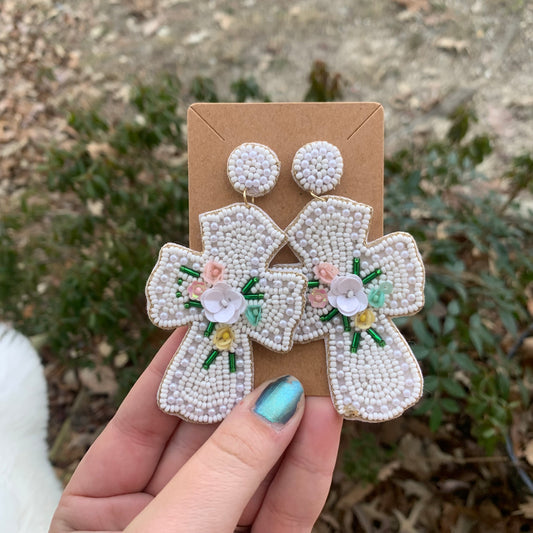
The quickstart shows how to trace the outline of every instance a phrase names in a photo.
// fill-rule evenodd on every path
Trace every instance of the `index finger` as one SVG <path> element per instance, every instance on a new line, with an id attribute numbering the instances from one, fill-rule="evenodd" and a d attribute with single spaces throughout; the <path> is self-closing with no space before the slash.
<path id="1" fill-rule="evenodd" d="M 287 451 L 275 477 L 269 488 L 254 524 L 253 531 L 310 531 L 318 517 L 326 500 L 330 486 L 337 455 L 342 425 L 342 417 L 336 412 L 329 397 L 308 397 L 303 419 L 297 432 Z"/>
<path id="2" fill-rule="evenodd" d="M 158 352 L 125 399 L 115 415 L 102 433 L 94 443 L 82 460 L 64 492 L 91 497 L 106 497 L 133 492 L 142 491 L 151 478 L 167 442 L 181 421 L 159 410 L 156 401 L 156 393 L 167 366 L 181 343 L 187 328 L 182 326 L 173 332 Z"/>

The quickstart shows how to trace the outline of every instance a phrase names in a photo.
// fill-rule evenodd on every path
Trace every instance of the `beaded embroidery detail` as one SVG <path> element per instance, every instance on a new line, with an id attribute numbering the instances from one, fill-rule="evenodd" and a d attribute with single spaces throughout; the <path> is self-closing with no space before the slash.
<path id="1" fill-rule="evenodd" d="M 327 355 L 327 369 L 331 395 L 336 410 L 346 418 L 378 423 L 397 417 L 406 409 L 416 403 L 422 393 L 423 379 L 417 361 L 407 343 L 390 318 L 414 314 L 422 308 L 424 300 L 424 267 L 415 242 L 411 235 L 401 232 L 390 234 L 370 243 L 366 243 L 372 208 L 345 198 L 334 196 L 326 196 L 308 203 L 287 229 L 290 245 L 300 260 L 302 270 L 308 279 L 309 288 L 306 308 L 295 335 L 295 342 L 308 342 L 321 338 L 325 339 Z"/>
<path id="2" fill-rule="evenodd" d="M 343 170 L 343 160 L 339 149 L 335 146 L 325 141 L 314 141 L 303 146 L 297 151 L 294 157 L 291 171 L 293 178 L 301 188 L 316 195 L 319 195 L 330 191 L 336 187 L 340 181 Z"/>
<path id="3" fill-rule="evenodd" d="M 237 192 L 244 193 L 250 197 L 257 197 L 265 195 L 272 190 L 276 183 L 280 172 L 280 162 L 274 151 L 268 147 L 257 143 L 243 143 L 233 150 L 228 159 L 227 166 L 227 174 L 231 184 Z"/>
<path id="4" fill-rule="evenodd" d="M 146 287 L 149 317 L 155 325 L 164 329 L 171 329 L 186 324 L 191 326 L 166 371 L 158 393 L 158 405 L 164 411 L 192 422 L 211 423 L 221 421 L 231 410 L 253 387 L 252 339 L 275 351 L 288 352 L 292 346 L 294 331 L 302 315 L 305 304 L 306 278 L 300 273 L 288 270 L 280 272 L 267 268 L 272 258 L 286 241 L 286 237 L 265 212 L 255 206 L 240 203 L 199 215 L 204 252 L 196 252 L 174 243 L 164 245 Z"/>

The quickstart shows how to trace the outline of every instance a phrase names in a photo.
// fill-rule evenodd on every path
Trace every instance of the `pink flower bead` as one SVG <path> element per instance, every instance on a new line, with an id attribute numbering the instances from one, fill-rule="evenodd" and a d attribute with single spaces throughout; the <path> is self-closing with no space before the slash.
<path id="1" fill-rule="evenodd" d="M 225 268 L 223 264 L 213 261 L 208 261 L 205 265 L 203 272 L 203 277 L 206 282 L 212 285 L 223 280 Z"/>
<path id="2" fill-rule="evenodd" d="M 321 282 L 326 284 L 330 284 L 333 280 L 339 273 L 339 271 L 337 267 L 330 263 L 324 262 L 325 263 L 320 263 L 313 268 L 315 274 Z"/>
<path id="3" fill-rule="evenodd" d="M 328 304 L 327 290 L 323 288 L 313 288 L 310 292 L 308 297 L 310 303 L 312 307 L 317 308 L 323 308 Z"/>
<path id="4" fill-rule="evenodd" d="M 204 282 L 200 281 L 193 281 L 187 288 L 187 290 L 189 294 L 190 299 L 197 300 L 198 300 L 205 290 L 206 290 L 207 286 Z"/>

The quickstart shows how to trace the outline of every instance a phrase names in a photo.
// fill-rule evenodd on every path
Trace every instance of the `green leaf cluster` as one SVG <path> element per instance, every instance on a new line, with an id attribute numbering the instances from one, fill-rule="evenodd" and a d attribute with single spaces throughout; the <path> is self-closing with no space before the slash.
<path id="1" fill-rule="evenodd" d="M 70 112 L 69 120 L 74 140 L 68 147 L 49 147 L 41 170 L 46 178 L 46 188 L 30 188 L 22 196 L 20 212 L 2 216 L 0 224 L 0 296 L 3 302 L 2 319 L 11 321 L 28 335 L 45 335 L 45 346 L 66 364 L 77 366 L 93 365 L 98 358 L 97 346 L 103 342 L 112 346 L 111 358 L 118 352 L 126 352 L 134 364 L 141 353 L 152 353 L 147 347 L 155 330 L 146 318 L 144 287 L 161 245 L 168 240 L 186 242 L 188 229 L 187 176 L 182 154 L 185 148 L 182 132 L 183 124 L 178 111 L 179 83 L 174 77 L 164 77 L 155 84 L 134 86 L 131 94 L 130 106 L 122 118 L 114 120 L 98 109 Z M 128 377 L 124 389 L 131 384 Z"/>
<path id="2" fill-rule="evenodd" d="M 363 484 L 372 484 L 376 482 L 380 471 L 382 467 L 395 456 L 396 451 L 396 447 L 387 447 L 379 443 L 375 435 L 369 432 L 363 432 L 355 438 L 351 439 L 349 445 L 343 455 L 343 469 L 347 475 Z"/>
<path id="3" fill-rule="evenodd" d="M 486 135 L 470 136 L 469 130 L 476 117 L 466 109 L 459 109 L 453 116 L 447 137 L 418 149 L 402 150 L 386 161 L 386 231 L 401 230 L 414 234 L 423 255 L 427 272 L 424 311 L 414 317 L 397 321 L 416 343 L 414 349 L 423 366 L 425 377 L 425 398 L 417 409 L 418 414 L 428 415 L 430 427 L 436 431 L 447 416 L 465 417 L 472 434 L 487 450 L 492 450 L 508 427 L 512 410 L 518 405 L 514 400 L 523 378 L 523 372 L 514 361 L 509 361 L 502 346 L 504 339 L 512 342 L 531 321 L 527 308 L 526 288 L 533 280 L 533 217 L 519 204 L 519 194 L 531 184 L 524 177 L 529 170 L 530 156 L 515 159 L 506 173 L 510 186 L 498 190 L 478 168 L 491 153 L 491 140 Z M 508 384 L 504 391 L 499 384 L 503 381 Z M 522 400 L 528 402 L 527 394 Z"/>

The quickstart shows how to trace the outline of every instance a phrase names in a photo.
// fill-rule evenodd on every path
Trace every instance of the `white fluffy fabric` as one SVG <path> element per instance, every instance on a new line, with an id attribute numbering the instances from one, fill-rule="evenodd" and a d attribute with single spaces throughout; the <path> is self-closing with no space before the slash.
<path id="1" fill-rule="evenodd" d="M 38 355 L 27 338 L 0 323 L 0 530 L 7 533 L 44 533 L 48 531 L 50 521 L 61 494 L 61 489 L 48 458 L 46 439 L 48 418 L 47 390 L 42 365 Z"/>

